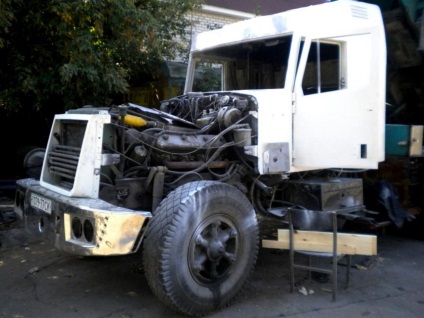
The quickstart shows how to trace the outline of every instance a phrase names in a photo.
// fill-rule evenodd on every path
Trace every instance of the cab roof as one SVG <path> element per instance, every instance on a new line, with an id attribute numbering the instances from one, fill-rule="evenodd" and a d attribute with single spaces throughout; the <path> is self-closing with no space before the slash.
<path id="1" fill-rule="evenodd" d="M 365 32 L 369 32 L 370 29 L 377 28 L 384 30 L 383 23 L 379 6 L 372 4 L 362 2 L 346 0 L 337 1 L 300 8 L 266 16 L 262 16 L 226 25 L 223 28 L 204 32 L 195 35 L 191 47 L 191 51 L 200 51 L 211 48 L 232 44 L 239 42 L 246 42 L 264 38 L 272 38 L 281 35 L 299 32 L 301 36 L 319 37 L 340 36 Z"/>

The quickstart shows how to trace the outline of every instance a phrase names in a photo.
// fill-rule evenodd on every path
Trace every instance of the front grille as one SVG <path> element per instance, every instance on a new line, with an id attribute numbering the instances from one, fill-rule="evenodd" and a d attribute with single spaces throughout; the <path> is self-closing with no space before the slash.
<path id="1" fill-rule="evenodd" d="M 56 115 L 52 126 L 40 180 L 40 184 L 44 187 L 56 192 L 70 197 L 93 198 L 98 198 L 99 191 L 100 177 L 99 173 L 102 163 L 103 135 L 104 124 L 109 124 L 111 118 L 109 114 L 103 110 L 93 114 L 80 113 L 75 113 Z"/>
<path id="2" fill-rule="evenodd" d="M 62 145 L 56 145 L 48 155 L 48 163 L 49 173 L 53 175 L 58 176 L 60 181 L 60 185 L 67 189 L 71 189 L 74 182 L 80 155 L 81 149 L 80 147 L 74 147 Z"/>
<path id="3" fill-rule="evenodd" d="M 73 188 L 78 167 L 79 160 L 81 153 L 82 145 L 87 125 L 87 121 L 81 120 L 66 120 L 64 119 L 57 122 L 59 123 L 58 130 L 53 135 L 53 137 L 59 144 L 53 144 L 47 155 L 48 162 L 47 163 L 48 171 L 51 176 L 50 181 L 57 186 L 69 190 Z"/>

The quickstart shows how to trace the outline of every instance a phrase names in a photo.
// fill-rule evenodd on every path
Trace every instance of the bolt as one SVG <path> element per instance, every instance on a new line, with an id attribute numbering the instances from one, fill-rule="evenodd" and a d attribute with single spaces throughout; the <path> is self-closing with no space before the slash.
<path id="1" fill-rule="evenodd" d="M 195 240 L 195 244 L 198 245 L 202 245 L 200 246 L 207 247 L 208 245 L 208 241 L 206 240 L 199 234 L 196 238 Z"/>

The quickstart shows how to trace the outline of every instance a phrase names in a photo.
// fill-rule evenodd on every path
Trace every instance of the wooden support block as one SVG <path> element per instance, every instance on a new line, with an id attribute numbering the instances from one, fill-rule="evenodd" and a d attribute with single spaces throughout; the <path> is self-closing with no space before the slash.
<path id="1" fill-rule="evenodd" d="M 366 235 L 346 233 L 337 233 L 337 254 L 362 255 L 377 255 L 377 236 L 373 235 Z M 332 253 L 333 251 L 333 232 L 301 231 L 294 231 L 294 250 L 301 251 L 323 252 Z M 262 240 L 262 246 L 265 248 L 290 249 L 290 235 L 289 230 L 278 229 L 278 240 Z"/>

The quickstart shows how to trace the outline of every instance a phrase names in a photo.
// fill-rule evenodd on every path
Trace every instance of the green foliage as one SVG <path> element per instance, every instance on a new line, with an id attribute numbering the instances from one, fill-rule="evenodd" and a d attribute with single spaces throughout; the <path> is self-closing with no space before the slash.
<path id="1" fill-rule="evenodd" d="M 221 79 L 222 65 L 213 64 L 209 63 L 202 63 L 196 67 L 197 69 L 194 84 L 194 91 L 218 91 L 222 89 L 221 84 Z"/>
<path id="2" fill-rule="evenodd" d="M 131 78 L 142 72 L 148 72 L 155 64 L 167 58 L 173 58 L 183 46 L 174 39 L 184 37 L 190 23 L 187 13 L 198 6 L 202 0 L 142 0 L 138 1 L 119 0 L 0 0 L 0 52 L 3 57 L 0 62 L 0 108 L 17 111 L 22 108 L 33 107 L 38 110 L 49 109 L 61 110 L 81 106 L 85 104 L 102 105 L 109 105 L 113 96 L 125 93 L 128 89 Z"/>

